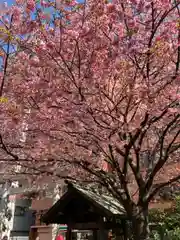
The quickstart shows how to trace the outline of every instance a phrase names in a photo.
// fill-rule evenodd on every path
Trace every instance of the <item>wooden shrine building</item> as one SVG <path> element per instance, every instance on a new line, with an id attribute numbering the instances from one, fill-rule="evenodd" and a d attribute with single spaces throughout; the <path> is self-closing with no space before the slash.
<path id="1" fill-rule="evenodd" d="M 113 197 L 103 194 L 101 194 L 97 191 L 93 190 L 93 188 L 83 187 L 79 185 L 70 183 L 68 182 L 67 186 L 67 190 L 63 196 L 42 216 L 42 221 L 47 224 L 63 224 L 67 225 L 66 240 L 72 240 L 72 230 L 80 230 L 78 231 L 86 230 L 91 230 L 93 233 L 93 240 L 104 240 L 108 239 L 108 231 L 111 230 L 117 235 L 116 239 L 126 239 L 125 234 L 126 236 L 125 225 L 126 217 L 125 212 L 123 208 Z"/>

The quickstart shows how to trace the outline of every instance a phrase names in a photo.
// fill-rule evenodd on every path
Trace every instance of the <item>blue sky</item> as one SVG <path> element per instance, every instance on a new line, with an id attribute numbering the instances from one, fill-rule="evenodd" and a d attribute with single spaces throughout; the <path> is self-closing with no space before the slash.
<path id="1" fill-rule="evenodd" d="M 7 0 L 5 1 L 9 4 L 7 5 L 13 4 L 14 0 Z"/>

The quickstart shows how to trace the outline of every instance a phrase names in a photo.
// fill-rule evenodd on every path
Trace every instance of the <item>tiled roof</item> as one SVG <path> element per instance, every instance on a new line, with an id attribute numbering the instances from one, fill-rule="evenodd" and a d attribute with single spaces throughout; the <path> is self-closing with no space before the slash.
<path id="1" fill-rule="evenodd" d="M 67 190 L 61 198 L 43 215 L 42 220 L 44 222 L 47 224 L 52 223 L 56 223 L 67 224 L 67 220 L 65 216 L 66 214 L 66 210 L 67 204 L 72 204 L 73 206 L 72 202 L 77 200 L 77 199 L 81 202 L 80 198 L 81 199 L 85 202 L 87 201 L 88 205 L 93 207 L 93 211 L 98 214 L 105 217 L 107 216 L 110 217 L 124 217 L 126 214 L 124 209 L 120 203 L 115 199 L 112 196 L 108 195 L 104 192 L 98 191 L 97 186 L 96 187 L 88 184 L 87 186 L 83 185 L 68 183 L 68 187 Z"/>
<path id="2" fill-rule="evenodd" d="M 114 198 L 111 196 L 105 194 L 101 194 L 97 191 L 90 187 L 82 187 L 76 184 L 73 184 L 73 187 L 82 194 L 84 195 L 84 197 L 88 198 L 93 201 L 94 201 L 102 207 L 104 208 L 113 214 L 119 214 L 121 215 L 125 213 L 123 206 Z"/>

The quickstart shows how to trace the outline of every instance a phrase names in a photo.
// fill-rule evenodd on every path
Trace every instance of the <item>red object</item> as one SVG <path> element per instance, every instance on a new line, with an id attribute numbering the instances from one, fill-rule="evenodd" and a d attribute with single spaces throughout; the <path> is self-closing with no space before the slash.
<path id="1" fill-rule="evenodd" d="M 64 237 L 62 235 L 58 235 L 56 238 L 56 240 L 64 240 Z"/>

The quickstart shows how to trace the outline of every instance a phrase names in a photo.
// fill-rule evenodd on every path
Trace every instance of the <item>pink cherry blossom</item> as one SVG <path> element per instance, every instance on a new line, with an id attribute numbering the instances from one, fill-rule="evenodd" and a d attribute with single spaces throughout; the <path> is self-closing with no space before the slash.
<path id="1" fill-rule="evenodd" d="M 111 13 L 116 10 L 116 5 L 112 3 L 108 3 L 106 7 L 107 9 L 107 13 Z"/>
<path id="2" fill-rule="evenodd" d="M 0 105 L 0 153 L 3 158 L 11 158 L 11 164 L 22 164 L 25 176 L 29 174 L 32 178 L 37 177 L 37 172 L 40 177 L 47 175 L 54 179 L 65 178 L 81 182 L 87 181 L 101 184 L 124 208 L 130 221 L 134 218 L 134 213 L 148 212 L 147 208 L 151 201 L 156 196 L 157 188 L 161 182 L 166 185 L 180 175 L 179 167 L 174 163 L 179 161 L 180 136 L 179 125 L 180 118 L 179 97 L 179 67 L 179 1 L 158 0 L 154 1 L 132 0 L 117 1 L 89 0 L 81 2 L 72 0 L 42 1 L 29 0 L 25 1 L 19 0 L 14 6 L 1 12 L 0 35 L 0 56 L 2 67 L 0 71 L 0 96 L 7 97 L 8 101 Z M 141 228 L 133 225 L 132 230 L 135 239 L 146 239 Z M 141 226 L 148 227 L 144 220 Z M 25 141 L 20 140 L 26 134 Z M 26 164 L 20 161 L 23 157 Z M 140 229 L 137 235 L 135 229 Z M 138 188 L 139 193 L 134 194 Z"/>
<path id="3" fill-rule="evenodd" d="M 27 0 L 27 9 L 30 9 L 28 10 L 33 11 L 35 9 L 36 1 L 34 0 Z"/>

